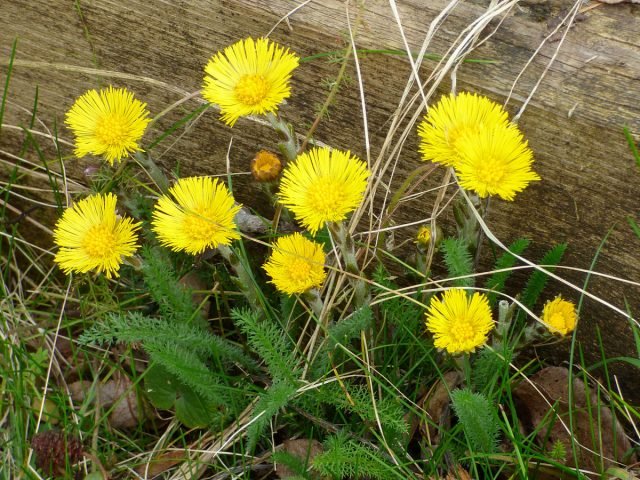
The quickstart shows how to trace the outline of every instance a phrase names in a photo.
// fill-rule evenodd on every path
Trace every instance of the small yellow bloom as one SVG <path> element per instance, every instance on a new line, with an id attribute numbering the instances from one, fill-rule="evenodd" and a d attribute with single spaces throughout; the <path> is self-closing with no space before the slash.
<path id="1" fill-rule="evenodd" d="M 431 233 L 431 229 L 428 225 L 424 225 L 419 228 L 417 233 L 415 243 L 424 246 L 428 246 L 432 236 Z"/>
<path id="2" fill-rule="evenodd" d="M 551 332 L 566 335 L 575 329 L 578 319 L 574 302 L 564 300 L 559 294 L 554 300 L 546 303 L 543 309 L 542 318 L 543 322 Z"/>
<path id="3" fill-rule="evenodd" d="M 275 181 L 278 177 L 282 169 L 282 163 L 277 155 L 263 149 L 262 151 L 258 152 L 251 162 L 251 172 L 254 179 L 260 182 L 266 182 Z"/>
<path id="4" fill-rule="evenodd" d="M 184 251 L 192 255 L 196 255 L 208 248 L 215 248 L 219 245 L 229 245 L 232 240 L 240 237 L 233 219 L 241 207 L 234 204 L 234 199 L 224 184 L 217 179 L 206 177 L 190 177 L 181 179 L 169 190 L 171 196 L 165 195 L 159 199 L 153 212 L 152 227 L 158 236 L 161 243 L 175 251 Z"/>
<path id="5" fill-rule="evenodd" d="M 119 269 L 124 257 L 132 256 L 138 247 L 135 232 L 139 227 L 140 223 L 133 223 L 132 219 L 119 217 L 116 213 L 117 197 L 110 193 L 104 195 L 98 194 L 87 197 L 66 210 L 58 221 L 54 230 L 54 242 L 60 247 L 54 259 L 67 275 L 73 272 L 85 273 L 95 269 L 99 273 L 104 272 L 108 278 L 117 277 Z"/>
<path id="6" fill-rule="evenodd" d="M 357 208 L 362 201 L 370 173 L 365 163 L 347 152 L 325 148 L 315 148 L 298 156 L 296 160 L 286 168 L 280 185 L 279 199 L 281 203 L 292 211 L 300 222 L 314 235 L 327 222 L 336 222 L 344 220 L 348 214 Z"/>
<path id="7" fill-rule="evenodd" d="M 446 291 L 441 299 L 433 297 L 426 313 L 426 327 L 434 336 L 434 345 L 439 349 L 444 349 L 453 355 L 473 352 L 476 348 L 485 345 L 489 332 L 495 327 L 487 297 L 483 294 L 477 292 L 470 296 L 462 289 L 451 289 Z"/>
<path id="8" fill-rule="evenodd" d="M 485 97 L 466 92 L 462 92 L 457 95 L 443 96 L 435 106 L 430 107 L 422 122 L 418 125 L 418 133 L 421 138 L 420 149 L 424 160 L 438 162 L 446 166 L 452 166 L 460 159 L 456 144 L 460 138 L 470 133 L 476 132 L 482 128 L 497 125 L 508 125 L 508 115 L 501 106 Z"/>
<path id="9" fill-rule="evenodd" d="M 73 132 L 76 138 L 75 143 L 75 156 L 80 157 L 90 154 L 102 156 L 112 165 L 131 153 L 142 150 L 137 143 L 142 137 L 149 122 L 146 105 L 134 98 L 133 94 L 125 89 L 115 89 L 111 86 L 100 91 L 90 90 L 77 99 L 73 106 L 67 113 L 65 122 Z"/>
<path id="10" fill-rule="evenodd" d="M 232 127 L 238 118 L 249 115 L 264 114 L 277 111 L 278 106 L 282 101 L 290 96 L 289 80 L 293 71 L 299 64 L 299 58 L 288 50 L 265 38 L 254 39 L 248 38 L 236 43 L 215 54 L 209 61 L 205 68 L 205 75 L 202 95 L 208 101 L 220 106 L 223 121 Z"/>
<path id="11" fill-rule="evenodd" d="M 525 189 L 530 182 L 540 180 L 539 176 L 532 170 L 533 154 L 523 137 L 516 127 L 509 125 L 499 125 L 488 128 L 484 128 L 476 132 L 470 133 L 459 139 L 457 146 L 460 158 L 454 166 L 461 186 L 468 190 L 474 191 L 483 198 L 489 195 L 497 195 L 506 200 L 513 200 L 516 193 Z"/>
<path id="12" fill-rule="evenodd" d="M 290 295 L 303 293 L 311 288 L 321 286 L 327 276 L 324 268 L 325 254 L 321 245 L 306 238 L 299 233 L 294 234 L 279 238 L 274 245 L 273 252 L 267 263 L 263 267 L 278 290 Z"/>

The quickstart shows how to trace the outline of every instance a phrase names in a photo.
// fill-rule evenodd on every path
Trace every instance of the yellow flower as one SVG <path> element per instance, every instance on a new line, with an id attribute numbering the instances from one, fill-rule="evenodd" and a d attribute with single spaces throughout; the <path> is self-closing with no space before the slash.
<path id="1" fill-rule="evenodd" d="M 365 163 L 347 152 L 325 148 L 315 148 L 298 156 L 296 160 L 286 168 L 280 185 L 279 199 L 281 203 L 292 211 L 300 222 L 314 234 L 327 222 L 337 222 L 345 219 L 347 214 L 355 210 L 362 201 L 370 173 Z"/>
<path id="2" fill-rule="evenodd" d="M 551 332 L 566 335 L 574 330 L 578 320 L 576 310 L 574 303 L 563 299 L 559 294 L 554 300 L 546 303 L 543 309 L 542 320 Z"/>
<path id="3" fill-rule="evenodd" d="M 254 179 L 259 182 L 268 182 L 275 181 L 278 177 L 282 169 L 282 163 L 277 155 L 265 150 L 261 150 L 251 161 L 251 172 Z"/>
<path id="4" fill-rule="evenodd" d="M 453 166 L 459 158 L 457 143 L 460 138 L 470 133 L 476 132 L 482 128 L 497 125 L 508 125 L 508 116 L 501 106 L 482 96 L 466 92 L 462 92 L 455 96 L 452 94 L 442 97 L 436 105 L 431 107 L 418 127 L 418 133 L 421 138 L 420 149 L 424 160 L 438 162 L 446 166 Z"/>
<path id="5" fill-rule="evenodd" d="M 321 245 L 306 238 L 299 233 L 294 234 L 279 238 L 274 245 L 273 252 L 269 260 L 263 267 L 278 290 L 290 295 L 303 293 L 311 288 L 321 286 L 327 276 L 324 268 L 325 254 Z"/>
<path id="6" fill-rule="evenodd" d="M 275 112 L 282 101 L 290 96 L 289 81 L 293 70 L 298 66 L 299 57 L 264 37 L 256 40 L 249 38 L 240 41 L 215 54 L 209 61 L 205 68 L 205 75 L 202 95 L 208 101 L 220 106 L 223 121 L 232 127 L 241 116 Z"/>
<path id="7" fill-rule="evenodd" d="M 138 142 L 142 137 L 150 120 L 146 118 L 149 114 L 145 104 L 135 99 L 132 93 L 123 88 L 115 89 L 111 86 L 100 91 L 90 90 L 78 98 L 66 115 L 66 123 L 75 135 L 75 154 L 78 158 L 88 154 L 103 156 L 112 165 L 133 152 L 141 151 Z"/>
<path id="8" fill-rule="evenodd" d="M 153 212 L 152 227 L 157 234 L 161 243 L 175 251 L 184 251 L 192 255 L 201 253 L 208 248 L 215 248 L 219 245 L 229 245 L 233 239 L 239 238 L 234 219 L 241 207 L 234 204 L 234 199 L 224 184 L 217 179 L 206 177 L 191 177 L 180 179 L 169 191 L 172 196 L 164 195 L 159 199 Z"/>
<path id="9" fill-rule="evenodd" d="M 533 154 L 517 128 L 509 125 L 499 125 L 488 128 L 484 128 L 477 132 L 470 133 L 459 139 L 457 146 L 461 158 L 456 162 L 455 167 L 460 185 L 465 189 L 475 191 L 481 198 L 490 195 L 497 195 L 506 200 L 513 200 L 516 193 L 524 190 L 530 182 L 540 180 L 539 176 L 531 169 L 533 161 Z"/>
<path id="10" fill-rule="evenodd" d="M 419 228 L 417 233 L 415 243 L 424 246 L 428 246 L 432 236 L 431 233 L 431 229 L 428 225 L 424 225 Z"/>
<path id="11" fill-rule="evenodd" d="M 436 348 L 445 350 L 454 355 L 473 352 L 476 348 L 486 343 L 488 335 L 494 326 L 492 316 L 487 297 L 483 294 L 475 292 L 471 297 L 462 289 L 450 289 L 445 292 L 442 299 L 432 297 L 426 316 L 426 327 L 434 336 L 434 343 Z"/>
<path id="12" fill-rule="evenodd" d="M 87 197 L 66 210 L 58 221 L 54 230 L 54 241 L 60 248 L 54 259 L 67 275 L 72 272 L 85 273 L 96 269 L 98 273 L 104 272 L 108 278 L 117 277 L 119 269 L 124 257 L 133 255 L 138 247 L 135 232 L 139 227 L 139 223 L 133 223 L 132 219 L 119 217 L 116 213 L 116 205 L 117 199 L 115 195 L 109 193 L 104 195 L 98 194 Z"/>

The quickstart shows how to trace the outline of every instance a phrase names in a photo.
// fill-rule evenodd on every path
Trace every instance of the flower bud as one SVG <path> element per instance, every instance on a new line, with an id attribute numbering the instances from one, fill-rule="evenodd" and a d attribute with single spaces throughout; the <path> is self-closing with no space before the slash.
<path id="1" fill-rule="evenodd" d="M 258 152 L 251 162 L 251 172 L 254 179 L 259 182 L 271 182 L 277 179 L 282 169 L 282 163 L 277 155 L 263 149 L 262 151 Z"/>

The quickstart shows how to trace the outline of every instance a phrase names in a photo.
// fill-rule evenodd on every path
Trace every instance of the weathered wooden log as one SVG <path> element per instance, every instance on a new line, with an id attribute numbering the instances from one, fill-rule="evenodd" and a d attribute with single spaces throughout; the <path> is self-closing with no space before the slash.
<path id="1" fill-rule="evenodd" d="M 494 201 L 488 221 L 496 236 L 507 243 L 519 235 L 534 239 L 531 259 L 558 241 L 570 243 L 565 265 L 587 270 L 597 255 L 594 271 L 636 281 L 640 279 L 639 243 L 627 224 L 626 216 L 637 216 L 640 175 L 621 130 L 625 124 L 636 134 L 640 131 L 640 7 L 629 4 L 604 5 L 595 2 L 582 7 L 565 37 L 563 23 L 574 3 L 555 0 L 520 1 L 507 11 L 502 22 L 492 21 L 482 35 L 496 31 L 469 54 L 468 58 L 493 60 L 489 63 L 463 63 L 456 71 L 456 89 L 481 92 L 506 106 L 513 115 L 536 90 L 519 121 L 536 156 L 536 169 L 543 179 L 510 202 Z M 8 108 L 3 124 L 27 126 L 36 86 L 38 90 L 38 118 L 51 127 L 56 120 L 61 138 L 70 140 L 70 133 L 61 126 L 64 112 L 86 89 L 113 84 L 129 86 L 156 113 L 201 87 L 204 64 L 214 52 L 242 38 L 268 34 L 304 57 L 343 49 L 349 41 L 349 23 L 356 31 L 355 43 L 359 49 L 406 50 L 390 1 L 368 1 L 364 6 L 333 0 L 296 3 L 284 0 L 190 0 L 170 2 L 139 0 L 84 0 L 73 3 L 60 0 L 8 0 L 0 8 L 0 51 L 4 73 L 13 39 L 18 38 L 16 62 L 10 85 Z M 250 158 L 259 148 L 273 147 L 275 136 L 269 129 L 246 118 L 228 129 L 210 109 L 186 129 L 160 143 L 152 152 L 166 170 L 205 174 L 224 172 L 228 156 L 232 173 L 248 172 Z M 376 159 L 411 71 L 407 55 L 358 53 L 365 100 L 372 161 Z M 443 0 L 404 0 L 396 6 L 409 49 L 418 52 L 435 18 L 446 8 L 453 6 L 429 43 L 429 53 L 444 55 L 464 28 L 486 11 L 489 1 L 474 0 L 453 5 Z M 348 75 L 354 80 L 342 88 L 328 118 L 323 120 L 315 138 L 367 157 L 357 72 L 351 64 Z M 594 300 L 585 297 L 579 339 L 592 358 L 598 357 L 598 327 L 608 356 L 628 355 L 635 351 L 628 320 Z M 313 122 L 316 108 L 328 94 L 323 81 L 335 77 L 338 66 L 318 57 L 302 64 L 293 80 L 293 96 L 281 110 L 301 131 Z M 632 313 L 640 311 L 637 285 L 592 275 L 586 289 L 625 311 L 626 300 Z M 395 178 L 402 179 L 420 163 L 413 126 L 396 167 Z M 431 207 L 425 198 L 404 205 L 397 224 L 430 217 Z M 5 152 L 17 153 L 23 133 L 5 126 L 0 137 L 1 156 L 10 161 Z M 234 183 L 235 194 L 247 205 L 256 204 L 255 192 L 241 174 Z M 92 160 L 73 160 L 71 146 L 63 145 L 68 172 L 77 178 Z M 199 104 L 194 98 L 158 122 L 156 130 L 163 129 Z M 557 274 L 582 287 L 586 277 L 582 272 L 560 269 Z M 419 75 L 425 80 L 438 62 L 424 60 Z M 580 295 L 564 286 L 563 292 L 577 302 Z M 439 92 L 452 86 L 449 74 Z M 409 117 L 421 109 L 418 101 L 412 107 Z M 415 226 L 398 233 L 410 236 Z"/>

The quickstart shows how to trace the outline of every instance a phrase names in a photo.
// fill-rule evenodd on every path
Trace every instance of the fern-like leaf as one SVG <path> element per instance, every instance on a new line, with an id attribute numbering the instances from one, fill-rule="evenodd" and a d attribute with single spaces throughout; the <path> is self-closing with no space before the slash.
<path id="1" fill-rule="evenodd" d="M 549 276 L 545 273 L 538 270 L 535 270 L 531 275 L 523 291 L 521 298 L 522 303 L 530 309 L 534 307 L 548 280 Z M 541 261 L 541 265 L 548 265 L 545 269 L 552 273 L 555 269 L 554 266 L 560 263 L 568 245 L 563 243 L 555 246 L 545 254 Z"/>
<path id="2" fill-rule="evenodd" d="M 260 320 L 257 313 L 248 309 L 235 309 L 230 313 L 235 323 L 247 337 L 249 344 L 265 362 L 269 372 L 274 381 L 284 380 L 294 385 L 298 374 L 297 361 L 295 353 L 295 346 L 279 325 L 272 324 L 267 320 Z"/>
<path id="3" fill-rule="evenodd" d="M 164 317 L 173 319 L 178 322 L 187 322 L 194 318 L 196 312 L 196 308 L 193 302 L 191 292 L 180 284 L 176 275 L 167 258 L 157 249 L 147 248 L 143 248 L 143 256 L 144 260 L 142 268 L 145 283 L 152 297 L 159 307 L 161 313 Z"/>
<path id="4" fill-rule="evenodd" d="M 325 451 L 315 457 L 312 463 L 313 470 L 317 471 L 321 476 L 336 479 L 368 479 L 387 480 L 393 478 L 407 478 L 399 474 L 397 467 L 393 466 L 373 450 L 349 439 L 345 434 L 340 433 L 327 439 L 324 444 Z"/>
<path id="5" fill-rule="evenodd" d="M 255 406 L 253 420 L 247 430 L 248 447 L 249 451 L 253 450 L 264 431 L 267 426 L 280 409 L 285 407 L 296 392 L 297 388 L 296 385 L 284 381 L 280 381 L 273 384 L 263 392 Z"/>
<path id="6" fill-rule="evenodd" d="M 451 398 L 454 411 L 460 422 L 471 447 L 474 451 L 486 453 L 493 453 L 497 448 L 500 430 L 495 408 L 483 394 L 471 392 L 469 389 L 459 389 L 451 392 Z"/>
<path id="7" fill-rule="evenodd" d="M 474 278 L 469 276 L 473 273 L 473 259 L 465 241 L 454 238 L 448 238 L 442 241 L 441 247 L 444 256 L 444 260 L 447 266 L 449 276 L 453 278 L 460 277 L 453 281 L 452 285 L 460 287 L 471 287 L 474 283 Z"/>
<path id="8" fill-rule="evenodd" d="M 512 243 L 509 247 L 509 251 L 502 254 L 497 260 L 494 267 L 497 271 L 490 276 L 486 283 L 486 288 L 494 291 L 486 293 L 491 306 L 495 306 L 497 299 L 497 294 L 494 292 L 503 292 L 505 284 L 513 271 L 507 270 L 513 267 L 517 260 L 515 255 L 521 255 L 531 242 L 527 239 L 521 238 Z"/>

